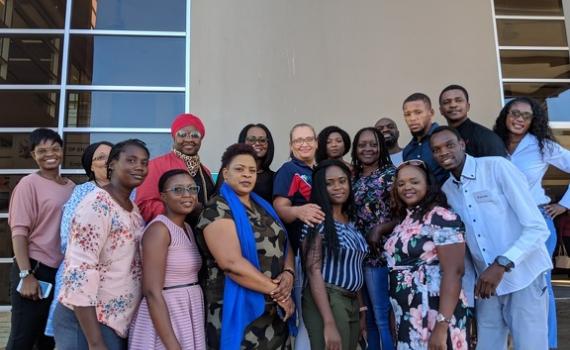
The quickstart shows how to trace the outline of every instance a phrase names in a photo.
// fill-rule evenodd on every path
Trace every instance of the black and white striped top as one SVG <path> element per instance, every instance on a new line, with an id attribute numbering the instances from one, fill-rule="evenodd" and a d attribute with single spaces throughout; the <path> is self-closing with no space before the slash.
<path id="1" fill-rule="evenodd" d="M 337 232 L 339 243 L 339 248 L 338 255 L 334 256 L 323 247 L 322 275 L 325 283 L 331 284 L 356 293 L 362 287 L 364 282 L 363 267 L 363 262 L 369 251 L 368 246 L 364 237 L 356 228 L 352 222 L 345 224 L 335 220 L 335 227 Z M 302 229 L 302 237 L 303 239 L 308 235 L 310 228 L 305 224 Z M 322 236 L 325 225 L 321 224 L 315 228 Z"/>

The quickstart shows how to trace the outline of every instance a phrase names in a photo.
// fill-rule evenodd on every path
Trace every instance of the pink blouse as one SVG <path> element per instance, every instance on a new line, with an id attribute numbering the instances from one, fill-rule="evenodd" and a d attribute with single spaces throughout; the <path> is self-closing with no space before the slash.
<path id="1" fill-rule="evenodd" d="M 64 262 L 64 273 L 59 301 L 67 307 L 81 306 L 85 307 L 96 306 L 97 320 L 115 330 L 119 336 L 126 338 L 131 320 L 141 299 L 141 259 L 138 247 L 143 231 L 144 223 L 137 206 L 130 212 L 122 208 L 105 190 L 97 189 L 87 195 L 77 208 L 72 222 L 68 246 Z"/>

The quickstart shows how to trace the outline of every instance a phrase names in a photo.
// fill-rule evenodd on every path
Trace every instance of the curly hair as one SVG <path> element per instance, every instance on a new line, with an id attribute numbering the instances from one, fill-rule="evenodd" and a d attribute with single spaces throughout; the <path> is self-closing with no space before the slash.
<path id="1" fill-rule="evenodd" d="M 218 193 L 224 181 L 222 173 L 224 168 L 228 168 L 229 165 L 235 157 L 242 155 L 250 155 L 254 159 L 256 159 L 256 153 L 253 147 L 247 144 L 243 143 L 236 143 L 227 147 L 222 155 L 221 160 L 221 165 L 215 186 L 215 192 Z"/>
<path id="2" fill-rule="evenodd" d="M 344 144 L 344 151 L 342 156 L 346 155 L 350 151 L 351 142 L 350 137 L 346 131 L 336 126 L 328 126 L 322 130 L 318 135 L 318 147 L 316 153 L 316 162 L 318 163 L 324 160 L 329 158 L 327 151 L 327 144 L 328 138 L 332 133 L 336 133 L 340 134 Z"/>
<path id="3" fill-rule="evenodd" d="M 506 128 L 506 119 L 512 107 L 515 103 L 525 103 L 531 107 L 533 116 L 531 122 L 528 132 L 537 138 L 541 155 L 543 157 L 545 147 L 547 147 L 549 143 L 548 141 L 557 142 L 549 125 L 549 119 L 545 111 L 537 101 L 531 98 L 525 97 L 517 97 L 506 104 L 500 112 L 496 120 L 493 130 L 503 141 L 506 146 L 508 146 L 511 135 L 510 131 Z"/>
<path id="4" fill-rule="evenodd" d="M 387 167 L 393 166 L 393 164 L 388 151 L 388 147 L 386 145 L 384 137 L 381 132 L 377 129 L 373 127 L 366 127 L 359 130 L 356 134 L 353 141 L 351 152 L 351 162 L 353 167 L 354 175 L 355 180 L 360 177 L 362 170 L 362 164 L 358 158 L 357 149 L 359 140 L 362 134 L 367 131 L 372 132 L 376 139 L 378 146 L 379 157 L 378 160 L 378 166 L 381 170 Z"/>

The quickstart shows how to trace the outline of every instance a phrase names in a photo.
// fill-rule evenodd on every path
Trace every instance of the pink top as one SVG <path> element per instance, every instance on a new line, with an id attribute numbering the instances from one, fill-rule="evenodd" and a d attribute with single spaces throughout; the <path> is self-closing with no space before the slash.
<path id="1" fill-rule="evenodd" d="M 29 257 L 56 269 L 60 264 L 63 257 L 60 246 L 60 224 L 62 213 L 62 208 L 69 198 L 76 184 L 68 179 L 66 184 L 62 185 L 42 177 L 35 172 L 22 178 L 14 189 L 10 200 L 8 221 L 12 232 L 12 238 L 19 236 L 24 236 L 28 238 L 28 249 Z"/>
<path id="2" fill-rule="evenodd" d="M 77 208 L 72 221 L 68 245 L 64 262 L 64 270 L 59 301 L 69 308 L 76 306 L 95 306 L 98 321 L 114 329 L 119 336 L 126 337 L 131 320 L 141 299 L 141 262 L 139 246 L 144 224 L 136 204 L 131 212 L 124 209 L 116 202 L 106 190 L 96 189 L 87 195 Z"/>

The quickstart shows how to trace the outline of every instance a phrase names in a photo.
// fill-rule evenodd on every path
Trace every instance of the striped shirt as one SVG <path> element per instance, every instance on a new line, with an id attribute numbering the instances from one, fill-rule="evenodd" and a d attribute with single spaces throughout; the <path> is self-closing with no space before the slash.
<path id="1" fill-rule="evenodd" d="M 368 254 L 368 246 L 364 237 L 356 228 L 352 222 L 345 224 L 335 220 L 335 226 L 337 233 L 339 244 L 338 254 L 335 256 L 329 253 L 327 249 L 323 249 L 322 274 L 324 282 L 330 284 L 334 285 L 352 292 L 358 292 L 364 283 L 363 268 L 363 262 Z M 303 225 L 302 234 L 303 240 L 309 233 L 310 228 L 306 225 Z M 324 225 L 320 224 L 315 228 L 323 236 Z"/>

